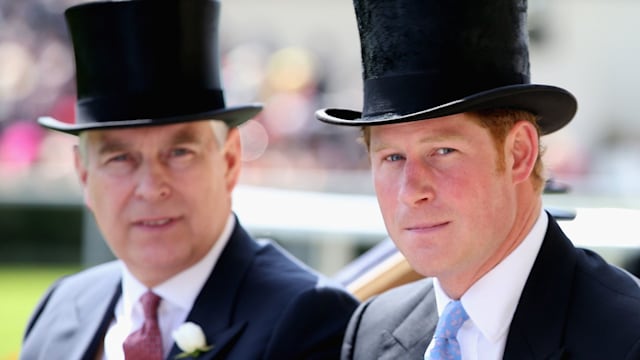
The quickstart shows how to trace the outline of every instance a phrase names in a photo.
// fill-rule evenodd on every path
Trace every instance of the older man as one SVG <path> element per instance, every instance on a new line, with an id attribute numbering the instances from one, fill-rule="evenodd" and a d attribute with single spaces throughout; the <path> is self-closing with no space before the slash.
<path id="1" fill-rule="evenodd" d="M 358 303 L 354 298 L 271 243 L 253 241 L 231 210 L 232 194 L 241 168 L 241 150 L 238 126 L 260 111 L 260 105 L 225 106 L 218 67 L 217 34 L 219 3 L 215 0 L 132 0 L 88 3 L 69 8 L 66 13 L 76 56 L 78 102 L 76 124 L 67 124 L 48 117 L 39 119 L 44 127 L 80 136 L 74 160 L 87 205 L 117 260 L 59 280 L 44 296 L 27 328 L 21 359 L 168 359 L 191 356 L 201 359 L 337 359 L 347 321 Z"/>

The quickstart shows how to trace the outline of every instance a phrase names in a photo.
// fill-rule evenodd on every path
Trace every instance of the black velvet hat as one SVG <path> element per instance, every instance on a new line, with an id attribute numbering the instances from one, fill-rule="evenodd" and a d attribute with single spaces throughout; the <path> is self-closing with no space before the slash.
<path id="1" fill-rule="evenodd" d="M 260 104 L 226 107 L 221 82 L 218 47 L 218 24 L 220 5 L 219 0 L 129 0 L 86 3 L 71 7 L 64 12 L 72 40 L 75 57 L 77 94 L 76 119 L 74 125 L 48 117 L 39 118 L 38 122 L 44 127 L 72 134 L 76 134 L 84 130 L 156 125 L 208 119 L 222 120 L 232 127 L 240 124 L 256 115 L 263 108 Z"/>
<path id="2" fill-rule="evenodd" d="M 316 112 L 316 118 L 331 124 L 366 126 L 421 120 L 481 109 L 504 108 L 527 110 L 539 116 L 541 129 L 544 134 L 558 130 L 571 120 L 577 109 L 576 100 L 568 91 L 557 87 L 530 83 L 526 0 L 353 0 L 360 37 L 364 86 L 363 112 L 344 109 L 323 109 Z"/>

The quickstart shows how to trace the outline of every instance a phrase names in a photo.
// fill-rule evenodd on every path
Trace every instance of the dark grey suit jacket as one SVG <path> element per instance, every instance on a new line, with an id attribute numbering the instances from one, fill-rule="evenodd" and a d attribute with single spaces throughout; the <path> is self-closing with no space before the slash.
<path id="1" fill-rule="evenodd" d="M 325 278 L 307 268 L 273 244 L 256 242 L 237 224 L 225 249 L 196 300 L 187 320 L 201 325 L 213 349 L 199 356 L 198 360 L 217 359 L 337 359 L 348 320 L 358 302 L 345 291 L 328 283 Z M 106 330 L 113 317 L 114 307 L 120 295 L 121 272 L 117 263 L 108 263 L 60 280 L 50 290 L 38 306 L 28 326 L 20 358 L 24 360 L 47 359 L 54 360 L 95 359 Z M 172 359 L 181 351 L 174 345 L 168 359 Z"/>
<path id="2" fill-rule="evenodd" d="M 543 243 L 524 288 L 511 324 L 503 358 L 508 360 L 549 359 L 608 360 L 640 360 L 640 287 L 630 275 L 608 264 L 593 252 L 575 248 L 556 223 L 549 215 L 549 225 Z M 350 322 L 343 346 L 342 359 L 422 359 L 437 324 L 437 312 L 431 279 L 424 279 L 386 292 L 360 305 Z"/>

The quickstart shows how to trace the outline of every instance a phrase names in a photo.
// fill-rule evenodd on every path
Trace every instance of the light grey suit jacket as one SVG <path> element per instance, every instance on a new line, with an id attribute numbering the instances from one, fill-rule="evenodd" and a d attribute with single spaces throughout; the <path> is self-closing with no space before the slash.
<path id="1" fill-rule="evenodd" d="M 390 292 L 377 297 L 361 305 L 354 314 L 348 328 L 342 351 L 342 359 L 366 359 L 387 360 L 410 359 L 422 359 L 426 349 L 429 344 L 438 321 L 438 316 L 434 292 L 431 279 L 424 279 L 394 289 Z"/>
<path id="2" fill-rule="evenodd" d="M 74 276 L 72 281 L 61 280 L 52 286 L 36 308 L 36 312 L 31 319 L 38 319 L 38 326 L 29 327 L 30 335 L 25 340 L 20 358 L 26 360 L 43 358 L 44 354 L 36 355 L 43 349 L 59 349 L 54 353 L 48 353 L 51 358 L 83 359 L 92 358 L 87 356 L 87 348 L 92 347 L 96 349 L 95 336 L 110 318 L 104 315 L 110 313 L 121 294 L 121 270 L 119 265 L 113 261 L 93 268 L 79 276 Z M 47 309 L 58 309 L 56 316 L 40 316 L 45 310 L 45 304 Z M 56 296 L 51 296 L 55 288 L 55 293 L 74 294 L 73 298 Z M 85 289 L 89 291 L 82 291 L 78 289 Z"/>

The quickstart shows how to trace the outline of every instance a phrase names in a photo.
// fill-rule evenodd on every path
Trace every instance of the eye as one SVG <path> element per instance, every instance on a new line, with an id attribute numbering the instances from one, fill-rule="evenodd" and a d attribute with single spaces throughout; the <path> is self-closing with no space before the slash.
<path id="1" fill-rule="evenodd" d="M 173 157 L 181 157 L 192 154 L 191 150 L 190 150 L 186 148 L 175 148 L 170 151 L 170 156 Z"/>
<path id="2" fill-rule="evenodd" d="M 435 152 L 436 155 L 447 155 L 452 153 L 456 151 L 455 149 L 451 148 L 443 147 L 445 148 L 438 148 Z"/>
<path id="3" fill-rule="evenodd" d="M 197 151 L 195 147 L 183 146 L 179 146 L 170 149 L 166 156 L 166 160 L 168 164 L 172 164 L 178 166 L 184 166 L 191 163 L 196 157 Z"/>
<path id="4" fill-rule="evenodd" d="M 106 163 L 116 163 L 125 162 L 132 159 L 130 155 L 126 153 L 121 153 L 123 154 L 119 154 L 113 155 L 111 156 L 106 159 Z"/>
<path id="5" fill-rule="evenodd" d="M 101 167 L 108 174 L 116 176 L 128 174 L 131 171 L 136 167 L 138 162 L 136 157 L 132 153 L 125 152 L 121 153 L 104 154 L 104 155 Z"/>
<path id="6" fill-rule="evenodd" d="M 399 154 L 392 154 L 387 156 L 383 159 L 386 161 L 394 162 L 396 161 L 400 161 L 404 159 L 404 156 L 403 156 Z"/>

